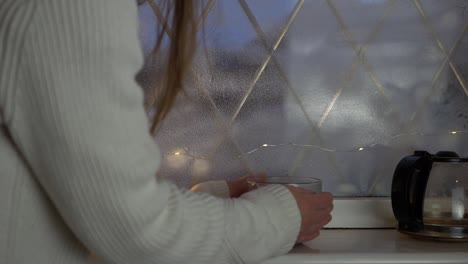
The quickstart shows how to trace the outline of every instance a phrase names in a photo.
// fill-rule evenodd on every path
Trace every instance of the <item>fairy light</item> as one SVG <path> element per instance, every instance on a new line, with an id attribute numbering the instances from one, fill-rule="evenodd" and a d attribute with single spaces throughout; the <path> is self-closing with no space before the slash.
<path id="1" fill-rule="evenodd" d="M 187 159 L 180 157 L 183 154 L 179 151 L 176 151 L 171 154 L 172 155 L 167 155 L 165 162 L 167 165 L 168 166 L 173 169 L 180 169 L 186 167 L 186 165 L 191 161 Z"/>
<path id="2" fill-rule="evenodd" d="M 304 144 L 290 143 L 272 144 L 267 144 L 265 143 L 258 146 L 249 151 L 245 152 L 245 154 L 237 156 L 237 158 L 242 158 L 243 156 L 247 156 L 268 147 L 269 148 L 293 147 L 302 148 L 311 148 L 319 150 L 326 152 L 343 153 L 367 151 L 372 151 L 372 147 L 373 147 L 379 143 L 373 142 L 364 146 L 360 147 L 354 147 L 350 149 L 341 149 L 343 150 L 328 148 L 318 145 Z M 401 137 L 415 136 L 432 137 L 438 136 L 442 136 L 445 134 L 427 134 L 423 133 L 413 132 L 411 133 L 399 134 L 391 136 L 385 141 L 387 145 L 391 141 Z M 169 157 L 172 156 L 182 156 L 196 160 L 210 160 L 207 158 L 202 156 L 198 156 L 187 153 L 183 153 L 178 151 L 164 155 Z M 453 135 L 458 134 L 468 134 L 468 130 L 462 131 L 453 130 L 449 133 Z"/>

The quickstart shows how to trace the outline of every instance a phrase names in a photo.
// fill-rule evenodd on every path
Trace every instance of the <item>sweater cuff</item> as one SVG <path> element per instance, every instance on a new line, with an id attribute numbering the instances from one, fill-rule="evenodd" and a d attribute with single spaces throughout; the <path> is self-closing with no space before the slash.
<path id="1" fill-rule="evenodd" d="M 285 186 L 279 185 L 269 185 L 259 189 L 262 190 L 271 195 L 269 196 L 262 199 L 270 199 L 272 195 L 276 206 L 280 208 L 281 214 L 274 215 L 278 225 L 282 227 L 281 237 L 283 242 L 279 249 L 279 256 L 288 253 L 292 249 L 296 242 L 298 237 L 301 225 L 301 215 L 298 206 L 294 197 L 291 193 Z M 273 201 L 270 200 L 269 203 Z"/>
<path id="2" fill-rule="evenodd" d="M 224 198 L 229 198 L 230 196 L 230 192 L 229 187 L 226 181 L 206 181 L 208 182 L 203 182 L 196 185 L 191 188 L 192 191 L 197 192 L 202 192 L 210 194 L 217 197 Z"/>
<path id="3" fill-rule="evenodd" d="M 297 240 L 298 235 L 301 223 L 301 217 L 298 207 L 294 198 L 286 187 L 279 185 L 273 185 L 260 188 L 246 193 L 238 199 L 226 199 L 228 205 L 226 213 L 226 236 L 228 246 L 233 257 L 242 261 L 239 263 L 259 263 L 266 259 L 288 253 L 292 248 Z"/>

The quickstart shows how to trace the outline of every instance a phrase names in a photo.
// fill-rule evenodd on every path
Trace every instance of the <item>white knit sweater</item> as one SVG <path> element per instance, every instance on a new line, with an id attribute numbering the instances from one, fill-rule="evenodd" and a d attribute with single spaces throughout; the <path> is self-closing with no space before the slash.
<path id="1" fill-rule="evenodd" d="M 155 178 L 160 162 L 161 156 L 148 132 L 147 120 L 142 106 L 143 94 L 133 79 L 143 62 L 137 34 L 137 9 L 134 0 L 0 0 L 0 264 L 54 264 L 87 263 L 91 251 L 104 263 L 257 263 L 269 257 L 286 253 L 293 245 L 300 228 L 300 215 L 292 195 L 283 187 L 270 187 L 251 192 L 238 199 L 222 199 L 211 195 L 179 189 L 172 184 Z"/>

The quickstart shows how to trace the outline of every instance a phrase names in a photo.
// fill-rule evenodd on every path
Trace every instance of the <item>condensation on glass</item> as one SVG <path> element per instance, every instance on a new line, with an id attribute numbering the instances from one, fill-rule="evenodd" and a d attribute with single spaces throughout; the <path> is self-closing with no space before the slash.
<path id="1" fill-rule="evenodd" d="M 441 150 L 457 151 L 461 156 L 468 156 L 468 0 L 313 0 L 299 1 L 277 0 L 205 1 L 207 9 L 204 31 L 200 30 L 200 47 L 194 63 L 194 77 L 187 82 L 187 95 L 180 96 L 176 108 L 169 116 L 156 138 L 163 154 L 160 174 L 186 187 L 201 181 L 216 179 L 233 179 L 249 172 L 266 172 L 272 176 L 311 176 L 323 180 L 323 190 L 346 196 L 388 196 L 394 169 L 400 159 L 418 149 L 434 152 Z M 149 54 L 155 38 L 155 25 L 158 21 L 151 6 L 147 3 L 140 6 L 141 38 L 145 55 Z M 157 76 L 146 76 L 141 82 L 146 90 Z"/>

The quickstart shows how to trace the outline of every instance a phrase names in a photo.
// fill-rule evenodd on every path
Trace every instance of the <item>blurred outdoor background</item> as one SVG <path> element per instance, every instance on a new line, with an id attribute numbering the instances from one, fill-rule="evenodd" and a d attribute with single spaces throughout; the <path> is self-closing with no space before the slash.
<path id="1" fill-rule="evenodd" d="M 186 94 L 182 95 L 155 138 L 163 155 L 160 176 L 170 178 L 185 188 L 202 181 L 217 179 L 234 179 L 250 172 L 266 172 L 272 176 L 312 176 L 322 179 L 324 190 L 343 196 L 388 196 L 395 167 L 400 159 L 419 149 L 431 151 L 451 150 L 468 157 L 468 0 L 462 0 L 231 0 L 205 0 L 202 8 L 205 12 L 201 18 L 199 49 L 193 66 L 194 76 L 188 81 Z M 140 5 L 140 35 L 144 52 L 148 56 L 155 41 L 159 2 L 155 0 Z M 149 74 L 149 69 L 157 64 L 148 59 L 146 68 L 138 78 L 147 92 L 156 77 Z M 148 101 L 152 93 L 146 92 Z"/>

